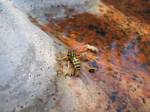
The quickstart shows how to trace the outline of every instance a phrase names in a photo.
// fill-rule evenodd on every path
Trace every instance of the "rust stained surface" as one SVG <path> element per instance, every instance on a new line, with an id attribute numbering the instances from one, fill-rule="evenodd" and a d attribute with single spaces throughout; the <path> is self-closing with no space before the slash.
<path id="1" fill-rule="evenodd" d="M 103 109 L 107 112 L 149 112 L 150 108 L 150 47 L 150 25 L 146 22 L 141 21 L 141 20 L 134 16 L 130 16 L 126 15 L 122 12 L 116 8 L 112 6 L 107 5 L 108 11 L 104 15 L 98 16 L 88 13 L 76 14 L 71 17 L 67 17 L 61 20 L 55 20 L 49 16 L 49 23 L 40 26 L 44 31 L 50 33 L 54 34 L 57 38 L 63 42 L 71 48 L 76 48 L 81 51 L 87 43 L 88 44 L 95 46 L 99 49 L 97 62 L 99 67 L 98 71 L 94 74 L 87 74 L 91 79 L 98 87 L 102 89 L 103 93 L 107 96 L 102 100 L 107 100 L 107 108 Z M 81 98 L 81 103 L 85 103 L 84 100 L 85 100 L 81 93 L 79 88 L 73 87 L 75 94 Z M 90 112 L 96 112 L 99 107 L 95 106 L 88 110 Z M 97 99 L 97 105 L 100 104 L 102 99 L 101 98 L 99 102 Z M 100 6 L 99 10 L 103 11 L 103 6 Z M 148 18 L 147 16 L 143 16 L 143 18 Z M 89 57 L 92 56 L 92 54 L 89 54 Z M 70 82 L 71 86 L 73 82 Z"/>
<path id="2" fill-rule="evenodd" d="M 104 2 L 108 4 L 108 5 L 112 5 L 116 8 L 123 12 L 125 15 L 130 16 L 134 16 L 141 20 L 146 22 L 149 23 L 150 23 L 149 18 L 150 20 L 150 7 L 149 9 L 150 5 L 150 1 L 148 0 L 126 0 L 122 1 L 118 0 L 110 0 L 112 1 L 108 0 L 101 0 Z"/>

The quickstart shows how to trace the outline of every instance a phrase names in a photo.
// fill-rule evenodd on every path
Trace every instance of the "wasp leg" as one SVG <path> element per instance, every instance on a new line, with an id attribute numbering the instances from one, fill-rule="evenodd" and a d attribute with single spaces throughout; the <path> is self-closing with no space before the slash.
<path id="1" fill-rule="evenodd" d="M 75 76 L 76 72 L 76 70 L 74 69 L 71 74 L 71 76 Z"/>
<path id="2" fill-rule="evenodd" d="M 68 60 L 67 69 L 65 73 L 65 78 L 68 74 L 70 66 L 70 62 Z"/>
<path id="3" fill-rule="evenodd" d="M 74 69 L 72 74 L 70 75 L 73 76 L 78 77 L 79 76 L 78 71 L 79 70 Z"/>

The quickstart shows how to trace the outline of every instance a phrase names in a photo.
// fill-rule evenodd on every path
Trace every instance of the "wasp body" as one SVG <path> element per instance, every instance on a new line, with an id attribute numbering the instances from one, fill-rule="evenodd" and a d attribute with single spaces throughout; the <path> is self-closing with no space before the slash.
<path id="1" fill-rule="evenodd" d="M 68 65 L 66 70 L 64 74 L 66 75 L 64 76 L 79 76 L 79 72 L 81 68 L 81 64 L 78 58 L 77 52 L 74 50 L 68 50 L 67 56 L 66 56 L 62 58 L 58 59 L 59 61 L 63 60 L 67 60 L 68 61 Z M 71 69 L 70 63 L 71 64 L 73 69 Z"/>
<path id="2" fill-rule="evenodd" d="M 79 59 L 78 60 L 77 55 L 75 51 L 76 50 L 71 50 L 69 51 L 68 52 L 68 59 L 72 64 L 75 69 L 76 70 L 80 70 L 81 66 Z"/>

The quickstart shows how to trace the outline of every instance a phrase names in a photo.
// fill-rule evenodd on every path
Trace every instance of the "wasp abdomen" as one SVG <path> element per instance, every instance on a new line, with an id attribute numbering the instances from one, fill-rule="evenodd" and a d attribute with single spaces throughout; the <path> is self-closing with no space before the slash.
<path id="1" fill-rule="evenodd" d="M 72 62 L 74 66 L 77 70 L 80 70 L 80 63 L 78 58 L 74 58 L 72 61 Z"/>
<path id="2" fill-rule="evenodd" d="M 72 51 L 68 51 L 68 57 L 71 62 L 73 65 L 75 69 L 80 70 L 80 66 L 81 67 L 79 59 L 78 59 L 75 51 L 74 50 Z"/>

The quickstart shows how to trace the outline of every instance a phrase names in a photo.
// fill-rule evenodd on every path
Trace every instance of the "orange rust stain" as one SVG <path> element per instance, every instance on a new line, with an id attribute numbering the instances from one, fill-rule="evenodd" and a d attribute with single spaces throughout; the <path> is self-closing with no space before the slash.
<path id="1" fill-rule="evenodd" d="M 81 46 L 81 44 L 74 39 L 65 39 L 62 37 L 58 38 L 64 43 L 70 47 L 74 49 L 78 46 Z"/>
<path id="2" fill-rule="evenodd" d="M 114 88 L 116 88 L 122 92 L 126 91 L 129 96 L 134 99 L 139 97 L 143 95 L 144 98 L 149 97 L 149 90 L 148 90 L 150 78 L 150 39 L 148 35 L 150 34 L 150 26 L 145 23 L 142 23 L 138 20 L 133 18 L 133 20 L 129 18 L 116 9 L 110 7 L 111 10 L 106 15 L 99 17 L 88 13 L 78 14 L 70 18 L 65 18 L 64 20 L 56 21 L 54 25 L 53 22 L 40 26 L 44 31 L 53 34 L 60 40 L 71 48 L 76 49 L 80 52 L 83 52 L 87 50 L 84 45 L 89 44 L 95 46 L 99 49 L 98 55 L 98 59 L 97 64 L 101 67 L 96 74 L 98 76 L 93 76 L 93 81 L 102 81 L 106 86 L 104 90 L 108 91 L 108 87 L 110 89 L 109 92 Z M 87 53 L 88 60 L 97 60 L 95 54 L 88 52 Z M 137 88 L 134 87 L 135 84 L 138 84 Z M 130 94 L 130 89 L 133 91 Z M 77 91 L 77 95 L 81 96 L 80 95 Z M 69 84 L 72 86 L 73 84 Z M 122 84 L 122 86 L 119 85 Z"/>
<path id="3" fill-rule="evenodd" d="M 119 10 L 127 16 L 131 17 L 132 16 L 133 16 L 139 19 L 144 22 L 150 23 L 149 19 L 150 20 L 149 12 L 150 2 L 149 0 L 122 0 L 124 1 L 118 0 L 101 0 L 108 5 L 108 4 L 113 6 L 114 7 Z"/>
<path id="4" fill-rule="evenodd" d="M 43 31 L 48 32 L 53 32 L 53 29 L 50 27 L 46 25 L 42 25 L 40 26 Z"/>
<path id="5" fill-rule="evenodd" d="M 145 55 L 141 53 L 140 55 L 139 53 L 139 61 L 140 59 L 142 63 L 146 63 L 147 59 L 146 61 Z"/>
<path id="6" fill-rule="evenodd" d="M 150 89 L 145 89 L 144 88 L 143 93 L 146 98 L 150 98 Z"/>
<path id="7" fill-rule="evenodd" d="M 117 24 L 116 25 L 122 29 L 123 29 L 127 30 L 125 31 L 129 33 L 134 32 L 138 32 L 142 35 L 150 35 L 150 25 L 147 23 L 143 22 L 143 21 L 138 19 L 135 17 L 131 15 L 132 16 L 128 16 L 123 13 L 114 7 L 110 7 L 112 6 L 108 7 L 108 11 L 106 15 L 105 15 L 108 20 L 113 22 Z"/>
<path id="8" fill-rule="evenodd" d="M 89 44 L 96 46 L 100 51 L 99 56 L 107 62 L 109 63 L 111 62 L 119 65 L 124 63 L 123 62 L 122 58 L 128 62 L 131 62 L 136 64 L 132 66 L 136 66 L 137 63 L 142 65 L 143 66 L 148 65 L 150 60 L 150 53 L 148 53 L 150 50 L 149 44 L 150 42 L 149 36 L 146 34 L 150 34 L 150 30 L 145 29 L 145 24 L 140 23 L 139 21 L 131 21 L 131 23 L 133 22 L 133 27 L 130 23 L 129 25 L 130 21 L 127 17 L 117 10 L 113 8 L 109 8 L 112 10 L 108 12 L 109 19 L 105 15 L 100 17 L 95 17 L 97 16 L 88 13 L 78 14 L 73 16 L 73 17 L 58 21 L 55 21 L 55 24 L 52 22 L 45 25 L 41 25 L 41 26 L 44 31 L 52 33 L 65 44 L 74 49 L 75 48 L 79 50 L 81 52 L 85 50 L 84 45 Z M 94 59 L 93 55 L 89 54 L 89 58 Z M 146 28 L 150 29 L 149 25 Z M 57 34 L 55 32 L 61 32 Z M 147 69 L 150 69 L 148 66 Z"/>

